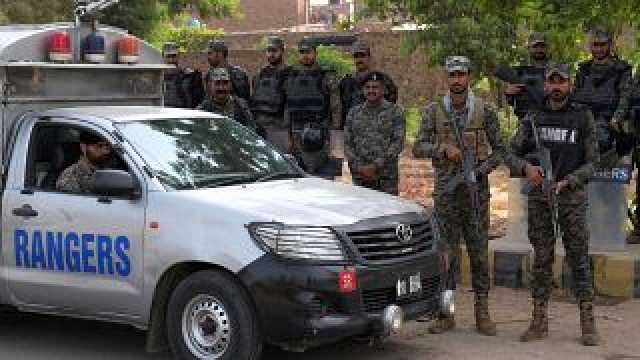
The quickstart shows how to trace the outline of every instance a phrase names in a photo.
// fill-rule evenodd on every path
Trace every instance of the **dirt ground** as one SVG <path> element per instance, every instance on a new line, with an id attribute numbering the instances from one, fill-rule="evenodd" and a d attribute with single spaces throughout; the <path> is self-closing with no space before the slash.
<path id="1" fill-rule="evenodd" d="M 640 360 L 640 300 L 619 303 L 607 301 L 611 306 L 597 306 L 596 311 L 598 323 L 605 344 L 599 347 L 586 348 L 578 343 L 579 331 L 577 306 L 563 299 L 552 301 L 550 328 L 550 337 L 543 341 L 525 344 L 519 342 L 518 338 L 528 325 L 530 310 L 529 292 L 496 287 L 491 293 L 492 312 L 498 323 L 498 337 L 479 336 L 473 329 L 472 294 L 465 290 L 458 293 L 457 330 L 441 335 L 428 334 L 427 329 L 430 323 L 408 323 L 406 329 L 396 338 L 389 340 L 380 348 L 372 347 L 363 341 L 350 341 L 310 350 L 304 353 L 291 353 L 270 347 L 265 350 L 262 360 L 483 360 L 631 360 Z M 51 360 L 111 359 L 126 360 L 142 359 L 155 360 L 168 360 L 172 358 L 169 353 L 145 354 L 145 333 L 126 326 L 74 319 L 30 314 L 0 313 L 0 359 Z"/>
<path id="2" fill-rule="evenodd" d="M 640 359 L 640 301 L 619 302 L 601 299 L 598 303 L 607 303 L 596 308 L 597 321 L 603 340 L 603 345 L 599 347 L 585 347 L 578 343 L 580 332 L 577 305 L 572 303 L 565 298 L 556 297 L 551 305 L 550 337 L 544 341 L 522 344 L 518 339 L 520 335 L 528 326 L 531 309 L 528 291 L 497 288 L 491 294 L 492 313 L 498 325 L 498 337 L 485 337 L 475 333 L 472 306 L 472 295 L 468 290 L 458 294 L 457 329 L 450 333 L 442 335 L 432 335 L 427 333 L 428 323 L 410 323 L 407 329 L 396 339 L 390 340 L 380 348 L 375 348 L 353 341 L 313 350 L 303 354 L 286 353 L 275 349 L 269 349 L 262 360 L 422 360 L 426 359 L 441 360 L 482 360 L 531 360 L 535 359 L 556 360 L 588 360 L 602 359 L 607 360 Z"/>

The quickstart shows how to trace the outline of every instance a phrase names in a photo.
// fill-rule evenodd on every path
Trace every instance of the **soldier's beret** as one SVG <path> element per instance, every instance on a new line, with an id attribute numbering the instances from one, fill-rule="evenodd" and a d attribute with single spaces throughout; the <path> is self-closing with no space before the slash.
<path id="1" fill-rule="evenodd" d="M 375 81 L 384 82 L 385 77 L 383 73 L 376 71 L 372 71 L 362 78 L 362 80 L 361 84 L 363 85 L 370 81 Z"/>

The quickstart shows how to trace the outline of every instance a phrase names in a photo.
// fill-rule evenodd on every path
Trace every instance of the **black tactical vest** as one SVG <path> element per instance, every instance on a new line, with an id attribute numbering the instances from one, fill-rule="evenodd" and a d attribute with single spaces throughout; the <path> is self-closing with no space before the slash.
<path id="1" fill-rule="evenodd" d="M 348 75 L 342 80 L 340 89 L 341 93 L 341 97 L 343 113 L 343 117 L 347 115 L 349 110 L 355 106 L 364 103 L 365 99 L 364 94 L 362 90 L 362 82 L 363 76 L 356 74 L 354 75 Z"/>
<path id="2" fill-rule="evenodd" d="M 323 88 L 323 83 L 325 76 L 325 71 L 321 69 L 306 70 L 292 69 L 286 81 L 286 111 L 292 114 L 298 113 L 317 114 L 321 118 L 326 118 L 328 115 L 328 109 L 329 103 L 328 98 L 329 94 L 326 94 Z"/>
<path id="3" fill-rule="evenodd" d="M 164 99 L 164 105 L 168 107 L 185 108 L 185 103 L 184 98 L 180 95 L 182 83 L 182 75 L 178 69 L 173 69 L 166 72 L 164 79 L 165 84 Z"/>
<path id="4" fill-rule="evenodd" d="M 539 138 L 542 144 L 550 150 L 555 181 L 559 181 L 585 164 L 584 139 L 585 135 L 584 130 L 586 126 L 587 116 L 586 114 L 587 108 L 574 103 L 570 103 L 565 110 L 557 111 L 546 109 L 535 114 L 535 120 L 538 131 Z"/>
<path id="5" fill-rule="evenodd" d="M 601 119 L 608 121 L 615 111 L 619 101 L 619 85 L 624 72 L 629 70 L 629 66 L 625 63 L 615 59 L 611 64 L 602 66 L 593 65 L 591 61 L 580 64 L 579 71 L 581 81 L 577 85 L 574 95 L 575 101 L 586 105 L 592 110 L 597 121 Z"/>
<path id="6" fill-rule="evenodd" d="M 232 84 L 232 90 L 235 95 L 247 101 L 251 100 L 250 99 L 250 86 L 248 76 L 242 68 L 235 66 L 230 65 L 228 68 Z"/>
<path id="7" fill-rule="evenodd" d="M 268 66 L 261 70 L 256 79 L 254 94 L 251 99 L 251 108 L 253 112 L 260 113 L 265 113 L 273 115 L 283 114 L 285 99 L 284 88 L 284 84 L 289 68 L 282 69 L 278 69 Z"/>

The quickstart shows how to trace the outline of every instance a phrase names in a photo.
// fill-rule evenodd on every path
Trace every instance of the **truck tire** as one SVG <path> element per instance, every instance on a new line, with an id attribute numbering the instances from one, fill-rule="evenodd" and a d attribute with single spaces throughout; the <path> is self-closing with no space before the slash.
<path id="1" fill-rule="evenodd" d="M 263 343 L 254 309 L 243 288 L 229 275 L 219 271 L 205 270 L 194 273 L 181 282 L 173 292 L 170 298 L 167 311 L 167 331 L 170 347 L 176 359 L 185 360 L 201 359 L 205 360 L 259 360 Z"/>

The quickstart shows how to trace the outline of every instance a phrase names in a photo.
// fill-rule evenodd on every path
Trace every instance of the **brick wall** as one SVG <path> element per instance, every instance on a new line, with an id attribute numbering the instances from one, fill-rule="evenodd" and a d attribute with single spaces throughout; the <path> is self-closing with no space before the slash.
<path id="1" fill-rule="evenodd" d="M 404 32 L 360 33 L 359 37 L 368 41 L 372 47 L 372 53 L 375 67 L 389 74 L 394 80 L 399 88 L 399 100 L 401 104 L 407 106 L 421 104 L 439 94 L 443 94 L 445 90 L 442 75 L 439 71 L 428 69 L 425 65 L 424 53 L 419 51 L 408 56 L 402 56 L 401 48 Z M 235 34 L 224 37 L 230 48 L 230 63 L 242 66 L 252 75 L 265 63 L 264 52 L 258 48 L 265 34 Z M 288 47 L 295 47 L 298 40 L 304 36 L 313 34 L 297 33 L 282 33 Z M 206 60 L 203 55 L 193 54 L 190 59 L 206 68 Z"/>
<path id="2" fill-rule="evenodd" d="M 208 22 L 210 26 L 224 28 L 227 33 L 236 32 L 247 32 L 276 29 L 288 28 L 305 23 L 306 9 L 306 0 L 240 0 L 240 4 L 242 15 L 239 19 L 229 19 L 219 20 L 213 19 Z"/>

